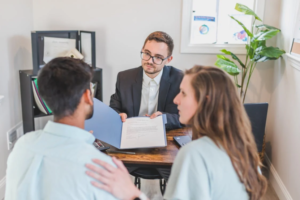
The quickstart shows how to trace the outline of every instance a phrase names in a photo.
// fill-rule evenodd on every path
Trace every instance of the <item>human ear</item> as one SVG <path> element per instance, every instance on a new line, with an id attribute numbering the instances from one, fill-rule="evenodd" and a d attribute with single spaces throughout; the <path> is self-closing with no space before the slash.
<path id="1" fill-rule="evenodd" d="M 170 63 L 172 61 L 173 57 L 174 56 L 170 56 L 167 60 L 166 64 Z"/>
<path id="2" fill-rule="evenodd" d="M 86 89 L 86 90 L 83 95 L 84 97 L 85 102 L 90 105 L 93 105 L 93 96 L 92 98 L 91 90 L 90 89 Z"/>

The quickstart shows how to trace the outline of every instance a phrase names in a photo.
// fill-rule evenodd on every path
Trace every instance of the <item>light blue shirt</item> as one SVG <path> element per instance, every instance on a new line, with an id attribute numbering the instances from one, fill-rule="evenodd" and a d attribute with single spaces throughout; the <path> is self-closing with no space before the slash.
<path id="1" fill-rule="evenodd" d="M 229 157 L 225 151 L 217 146 L 210 138 L 205 136 L 190 143 L 181 148 L 176 158 L 172 167 L 171 174 L 169 179 L 164 197 L 164 199 L 171 200 L 248 200 L 249 198 L 244 185 L 241 183 Z"/>
<path id="2" fill-rule="evenodd" d="M 78 200 L 87 200 L 104 199 L 106 200 L 115 199 L 112 195 L 104 191 L 94 187 L 90 183 L 92 179 L 85 174 L 86 169 L 85 166 L 86 163 L 92 163 L 94 157 L 109 163 L 114 166 L 110 157 L 98 151 L 92 144 L 95 138 L 92 134 L 82 129 L 72 126 L 56 123 L 49 121 L 43 130 L 28 133 L 19 139 L 9 157 L 7 162 L 6 189 L 5 200 Z"/>

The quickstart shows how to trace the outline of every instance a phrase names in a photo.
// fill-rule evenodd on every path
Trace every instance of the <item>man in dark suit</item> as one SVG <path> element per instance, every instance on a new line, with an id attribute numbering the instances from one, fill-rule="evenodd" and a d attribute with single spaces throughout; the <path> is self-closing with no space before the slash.
<path id="1" fill-rule="evenodd" d="M 179 86 L 183 77 L 183 72 L 171 66 L 165 66 L 173 59 L 172 54 L 174 46 L 172 38 L 167 33 L 156 31 L 158 32 L 151 33 L 146 39 L 143 47 L 141 53 L 142 66 L 124 71 L 123 71 L 118 74 L 115 94 L 111 95 L 110 106 L 119 113 L 119 114 L 124 122 L 127 117 L 142 116 L 150 116 L 150 118 L 154 118 L 165 113 L 167 118 L 166 130 L 174 129 L 182 127 L 179 121 L 179 118 L 177 106 L 173 102 L 173 100 L 180 90 Z"/>
<path id="2" fill-rule="evenodd" d="M 172 53 L 174 46 L 172 38 L 166 33 L 157 31 L 150 34 L 146 39 L 143 47 L 141 51 L 141 61 L 142 66 L 124 71 L 123 71 L 118 74 L 115 94 L 111 95 L 110 106 L 121 115 L 122 121 L 126 121 L 126 117 L 143 116 L 150 116 L 150 118 L 154 118 L 159 115 L 166 114 L 167 120 L 166 129 L 170 130 L 171 129 L 181 128 L 182 126 L 179 121 L 178 109 L 173 100 L 180 90 L 179 87 L 183 77 L 183 72 L 171 66 L 165 66 L 173 60 Z M 159 174 L 166 180 L 168 180 L 170 173 L 170 168 L 156 168 Z M 128 171 L 131 173 L 137 170 L 141 170 L 137 167 L 127 167 Z M 147 170 L 143 170 L 143 174 L 147 173 Z"/>

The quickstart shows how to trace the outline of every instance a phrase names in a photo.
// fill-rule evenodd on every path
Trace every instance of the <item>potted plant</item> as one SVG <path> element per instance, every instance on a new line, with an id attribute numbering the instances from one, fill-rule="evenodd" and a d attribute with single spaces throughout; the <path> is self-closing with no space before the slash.
<path id="1" fill-rule="evenodd" d="M 217 60 L 215 65 L 234 77 L 235 84 L 240 90 L 240 97 L 244 103 L 251 77 L 256 66 L 258 62 L 265 62 L 269 60 L 275 60 L 279 58 L 285 51 L 278 48 L 279 47 L 266 46 L 266 40 L 267 40 L 277 35 L 280 31 L 280 29 L 264 24 L 257 25 L 254 23 L 258 20 L 259 21 L 263 21 L 255 14 L 256 13 L 247 7 L 247 6 L 237 3 L 235 9 L 240 12 L 244 13 L 244 14 L 253 16 L 254 18 L 252 26 L 251 31 L 246 28 L 243 23 L 238 20 L 232 16 L 229 16 L 238 23 L 244 30 L 248 36 L 247 44 L 244 45 L 247 51 L 246 58 L 245 62 L 243 62 L 233 53 L 225 49 L 221 50 L 225 55 L 229 55 L 233 60 L 228 58 L 223 55 L 217 55 Z M 267 113 L 267 109 L 261 115 L 262 111 L 258 116 L 253 116 L 253 111 L 255 115 L 256 115 L 260 112 L 254 112 L 253 110 L 260 110 L 259 104 L 253 104 L 252 115 L 251 118 L 248 112 L 251 121 L 252 127 L 257 128 L 257 126 L 263 126 L 263 130 L 256 133 L 254 129 L 252 130 L 255 138 L 261 160 L 263 160 L 264 156 L 265 146 L 265 135 L 264 130 L 266 117 Z M 241 72 L 241 81 L 239 82 L 238 76 Z M 239 67 L 232 61 L 234 60 L 238 62 Z"/>
<path id="2" fill-rule="evenodd" d="M 275 60 L 279 58 L 285 51 L 278 48 L 279 47 L 266 46 L 266 40 L 270 39 L 279 33 L 280 29 L 264 24 L 259 25 L 255 25 L 256 20 L 262 21 L 251 9 L 244 5 L 237 3 L 235 9 L 240 12 L 244 13 L 244 14 L 253 16 L 254 18 L 252 26 L 251 31 L 246 28 L 243 23 L 239 21 L 232 16 L 229 16 L 238 23 L 244 30 L 248 36 L 248 41 L 245 47 L 247 51 L 246 58 L 245 62 L 242 62 L 236 55 L 229 51 L 225 49 L 221 50 L 224 54 L 229 55 L 233 58 L 232 59 L 238 62 L 240 66 L 238 67 L 232 60 L 228 58 L 223 55 L 217 55 L 218 58 L 215 65 L 234 77 L 235 84 L 240 90 L 240 97 L 244 103 L 251 77 L 254 70 L 258 62 L 265 62 L 269 60 Z M 241 82 L 239 83 L 237 76 L 241 73 Z"/>

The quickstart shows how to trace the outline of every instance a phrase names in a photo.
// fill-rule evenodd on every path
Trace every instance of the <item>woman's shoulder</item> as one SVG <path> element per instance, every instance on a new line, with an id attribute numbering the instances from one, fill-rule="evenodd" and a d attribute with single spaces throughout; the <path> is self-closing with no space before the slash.
<path id="1" fill-rule="evenodd" d="M 228 157 L 227 153 L 225 152 L 221 146 L 217 146 L 215 142 L 207 136 L 204 136 L 200 138 L 189 143 L 180 149 L 179 154 L 178 156 L 185 157 L 197 158 L 201 157 L 203 161 L 205 161 L 217 158 L 223 159 L 227 159 Z"/>
<path id="2" fill-rule="evenodd" d="M 201 153 L 203 149 L 205 153 L 206 152 L 209 150 L 221 150 L 215 143 L 213 140 L 206 136 L 204 136 L 198 139 L 194 140 L 183 147 L 182 148 L 183 151 L 190 152 L 196 152 Z M 191 150 L 193 151 L 190 151 Z"/>
<path id="3" fill-rule="evenodd" d="M 244 186 L 239 179 L 228 155 L 221 145 L 217 145 L 213 140 L 206 136 L 202 137 L 189 143 L 180 149 L 172 168 L 171 176 L 169 180 L 170 183 L 174 181 L 171 188 L 166 195 L 167 199 L 180 196 L 183 200 L 187 193 L 188 195 L 197 196 L 204 195 L 203 199 L 221 199 L 220 197 L 224 197 L 222 199 L 248 199 L 247 193 L 245 191 Z M 234 191 L 238 196 L 231 198 Z M 192 200 L 197 198 L 188 198 Z M 197 188 L 193 188 L 193 186 L 197 186 Z M 199 190 L 201 186 L 202 190 Z M 186 185 L 189 187 L 184 187 Z"/>

